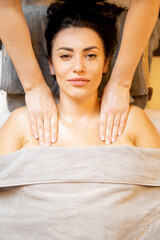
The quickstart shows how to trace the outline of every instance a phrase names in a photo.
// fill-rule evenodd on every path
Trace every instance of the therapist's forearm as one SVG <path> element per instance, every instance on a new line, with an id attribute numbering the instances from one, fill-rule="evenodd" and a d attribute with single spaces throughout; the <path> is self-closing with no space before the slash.
<path id="1" fill-rule="evenodd" d="M 0 0 L 0 37 L 16 69 L 18 75 L 20 79 L 25 91 L 27 91 L 37 86 L 44 85 L 45 83 L 44 79 L 32 48 L 31 40 L 29 31 L 21 6 L 20 0 Z"/>
<path id="2" fill-rule="evenodd" d="M 120 50 L 114 67 L 112 73 L 111 77 L 112 81 L 115 81 L 120 84 L 130 88 L 132 81 L 133 76 L 138 63 L 148 42 L 150 36 L 155 25 L 158 15 L 159 11 L 160 1 L 158 0 L 131 0 L 130 5 L 125 22 Z"/>

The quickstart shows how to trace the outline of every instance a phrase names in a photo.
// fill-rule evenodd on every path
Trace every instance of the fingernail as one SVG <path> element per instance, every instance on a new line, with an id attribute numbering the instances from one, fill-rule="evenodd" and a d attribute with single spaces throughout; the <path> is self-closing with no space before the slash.
<path id="1" fill-rule="evenodd" d="M 36 134 L 34 135 L 36 139 L 38 139 L 38 135 Z"/>
<path id="2" fill-rule="evenodd" d="M 57 140 L 55 138 L 52 138 L 51 142 L 53 143 Z"/>
<path id="3" fill-rule="evenodd" d="M 120 136 L 122 133 L 123 132 L 118 132 L 118 136 Z"/>
<path id="4" fill-rule="evenodd" d="M 45 143 L 45 146 L 50 146 L 50 144 L 49 143 Z"/>
<path id="5" fill-rule="evenodd" d="M 115 142 L 115 138 L 112 138 L 112 142 Z"/>
<path id="6" fill-rule="evenodd" d="M 42 145 L 43 147 L 44 144 L 43 140 L 42 142 L 41 140 L 40 145 Z"/>
<path id="7" fill-rule="evenodd" d="M 101 136 L 101 140 L 104 141 L 105 140 L 104 136 Z"/>

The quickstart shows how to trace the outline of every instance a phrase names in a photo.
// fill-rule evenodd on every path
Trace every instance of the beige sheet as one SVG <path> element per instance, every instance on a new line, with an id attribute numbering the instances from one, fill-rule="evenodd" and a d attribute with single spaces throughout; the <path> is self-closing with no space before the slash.
<path id="1" fill-rule="evenodd" d="M 156 240 L 160 239 L 160 149 L 146 149 L 127 146 L 112 147 L 80 147 L 60 148 L 39 147 L 24 149 L 8 155 L 0 157 L 0 240 L 51 240 L 136 240 Z"/>

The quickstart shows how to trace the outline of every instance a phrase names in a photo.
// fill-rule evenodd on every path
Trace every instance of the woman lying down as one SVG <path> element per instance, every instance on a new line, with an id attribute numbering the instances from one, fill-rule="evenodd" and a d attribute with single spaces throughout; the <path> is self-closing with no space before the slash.
<path id="1" fill-rule="evenodd" d="M 60 1 L 51 5 L 48 10 L 48 25 L 46 31 L 46 36 L 49 59 L 50 72 L 56 79 L 59 85 L 60 99 L 58 106 L 59 120 L 58 141 L 51 147 L 41 147 L 32 135 L 26 108 L 20 108 L 14 111 L 0 130 L 0 159 L 0 226 L 0 235 L 5 239 L 69 239 L 102 240 L 100 239 L 117 240 L 148 239 L 157 240 L 160 235 L 160 136 L 143 111 L 139 107 L 131 106 L 126 126 L 123 134 L 113 141 L 111 146 L 99 140 L 98 131 L 100 104 L 98 97 L 98 90 L 102 77 L 107 71 L 108 60 L 115 48 L 117 31 L 116 24 L 116 19 L 122 10 L 114 5 L 110 5 L 102 1 L 96 2 L 87 0 L 84 8 L 83 1 Z"/>
<path id="2" fill-rule="evenodd" d="M 52 8 L 49 10 L 50 18 L 46 32 L 46 35 L 51 74 L 55 76 L 60 89 L 60 100 L 58 105 L 59 119 L 58 141 L 52 147 L 87 146 L 107 146 L 105 142 L 101 142 L 98 135 L 99 123 L 100 103 L 98 97 L 98 88 L 101 82 L 102 75 L 106 73 L 109 56 L 113 53 L 116 42 L 116 15 L 120 12 L 119 8 L 112 13 L 110 9 L 108 14 L 103 13 L 98 13 L 99 9 L 89 9 L 90 13 L 80 12 L 72 16 L 72 12 L 63 13 L 63 16 L 58 15 L 62 10 Z M 160 148 L 160 137 L 152 124 L 141 109 L 135 106 L 131 106 L 125 130 L 121 136 L 113 140 L 113 146 L 122 145 L 126 145 L 149 148 Z M 29 124 L 26 108 L 21 108 L 13 112 L 0 131 L 0 154 L 3 155 L 20 149 L 25 147 L 29 147 L 38 145 L 38 141 L 33 138 Z M 117 128 L 112 130 L 116 132 L 118 128 L 119 122 L 117 122 Z M 38 125 L 43 124 L 40 121 Z M 43 131 L 38 134 L 42 135 Z M 118 121 L 114 118 L 114 122 Z M 86 10 L 83 7 L 82 11 Z M 96 18 L 95 14 L 99 15 Z M 101 8 L 103 6 L 97 5 Z M 54 11 L 52 15 L 51 11 Z"/>

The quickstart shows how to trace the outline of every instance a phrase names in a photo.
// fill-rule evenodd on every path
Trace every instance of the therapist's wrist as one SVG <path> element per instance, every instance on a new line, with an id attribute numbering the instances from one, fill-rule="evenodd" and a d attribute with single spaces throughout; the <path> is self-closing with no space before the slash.
<path id="1" fill-rule="evenodd" d="M 19 75 L 19 77 L 20 79 L 25 92 L 28 92 L 33 90 L 34 89 L 45 87 L 49 87 L 48 86 L 45 81 L 40 69 L 39 70 L 39 65 L 38 68 L 30 69 L 32 68 L 27 69 L 23 69 L 23 76 L 20 76 L 21 72 Z"/>
<path id="2" fill-rule="evenodd" d="M 25 93 L 36 91 L 40 91 L 44 89 L 49 89 L 49 88 L 45 81 L 44 80 L 44 79 L 37 81 L 32 84 L 33 83 L 26 83 L 24 87 L 24 84 L 23 86 Z"/>
<path id="3" fill-rule="evenodd" d="M 132 78 L 128 78 L 125 76 L 111 76 L 108 84 L 115 86 L 119 86 L 124 87 L 128 89 L 130 89 L 132 82 Z"/>
<path id="4" fill-rule="evenodd" d="M 113 68 L 110 79 L 112 83 L 118 84 L 122 86 L 124 86 L 130 88 L 132 83 L 133 78 L 136 67 L 136 64 L 134 60 L 134 63 L 132 59 L 132 62 L 130 58 L 121 58 L 119 57 L 116 61 L 116 62 Z"/>

